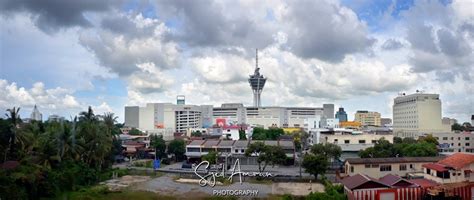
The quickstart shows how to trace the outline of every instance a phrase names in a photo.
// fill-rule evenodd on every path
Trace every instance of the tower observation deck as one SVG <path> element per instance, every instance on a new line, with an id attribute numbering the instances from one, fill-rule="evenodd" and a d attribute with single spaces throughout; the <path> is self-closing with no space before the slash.
<path id="1" fill-rule="evenodd" d="M 253 75 L 250 75 L 248 80 L 252 89 L 253 93 L 253 97 L 254 107 L 260 107 L 261 105 L 261 93 L 265 84 L 266 80 L 266 78 L 262 75 L 261 75 L 259 71 L 260 69 L 258 66 L 258 49 L 256 49 L 256 63 L 255 70 Z"/>

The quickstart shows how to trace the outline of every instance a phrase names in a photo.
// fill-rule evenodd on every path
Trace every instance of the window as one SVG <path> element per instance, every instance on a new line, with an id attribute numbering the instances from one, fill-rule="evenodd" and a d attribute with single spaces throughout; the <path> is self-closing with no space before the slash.
<path id="1" fill-rule="evenodd" d="M 461 146 L 461 143 L 458 143 L 458 146 Z"/>
<path id="2" fill-rule="evenodd" d="M 244 149 L 241 149 L 241 153 L 244 153 L 245 152 Z"/>
<path id="3" fill-rule="evenodd" d="M 372 166 L 369 164 L 365 164 L 365 168 L 370 168 Z"/>
<path id="4" fill-rule="evenodd" d="M 461 140 L 460 136 L 459 138 L 458 136 L 458 140 Z"/>
<path id="5" fill-rule="evenodd" d="M 372 144 L 376 144 L 377 140 L 372 140 Z"/>
<path id="6" fill-rule="evenodd" d="M 359 144 L 365 144 L 367 142 L 364 140 L 359 140 Z"/>
<path id="7" fill-rule="evenodd" d="M 465 178 L 469 178 L 470 176 L 470 172 L 468 171 L 463 172 L 465 173 Z"/>
<path id="8" fill-rule="evenodd" d="M 353 174 L 354 170 L 354 166 L 351 166 L 350 169 L 350 170 Z"/>
<path id="9" fill-rule="evenodd" d="M 380 165 L 380 171 L 391 171 L 391 165 Z"/>
<path id="10" fill-rule="evenodd" d="M 470 146 L 470 143 L 465 143 L 465 146 Z"/>
<path id="11" fill-rule="evenodd" d="M 443 140 L 448 140 L 448 138 L 447 137 L 443 137 Z"/>
<path id="12" fill-rule="evenodd" d="M 238 153 L 238 149 L 235 149 L 235 153 Z"/>
<path id="13" fill-rule="evenodd" d="M 407 166 L 404 164 L 402 165 L 400 165 L 399 168 L 400 171 L 406 171 L 407 170 Z"/>
<path id="14" fill-rule="evenodd" d="M 351 142 L 348 140 L 344 140 L 345 145 L 346 144 L 349 144 Z"/>
<path id="15" fill-rule="evenodd" d="M 377 164 L 372 164 L 372 168 L 379 168 L 379 165 Z"/>
<path id="16" fill-rule="evenodd" d="M 469 137 L 465 137 L 465 140 L 470 140 L 470 138 Z"/>
<path id="17" fill-rule="evenodd" d="M 414 168 L 412 163 L 411 165 L 410 163 L 410 169 L 413 169 Z"/>
<path id="18" fill-rule="evenodd" d="M 337 143 L 338 141 L 338 139 L 334 139 L 334 143 Z"/>
<path id="19" fill-rule="evenodd" d="M 428 169 L 428 167 L 426 173 L 431 175 L 431 169 Z"/>

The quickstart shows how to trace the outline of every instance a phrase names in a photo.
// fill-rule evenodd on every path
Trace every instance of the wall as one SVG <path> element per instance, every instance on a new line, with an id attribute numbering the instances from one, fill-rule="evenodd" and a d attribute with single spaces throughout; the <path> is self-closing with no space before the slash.
<path id="1" fill-rule="evenodd" d="M 375 167 L 366 168 L 365 164 L 358 164 L 350 165 L 347 161 L 345 165 L 346 173 L 346 174 L 352 176 L 356 174 L 366 174 L 374 178 L 380 178 L 388 174 L 392 174 L 400 176 L 407 176 L 408 173 L 421 172 L 423 172 L 423 168 L 422 165 L 427 163 L 429 162 L 425 162 L 403 163 L 393 163 L 379 164 L 374 164 L 379 166 L 377 167 L 373 166 Z M 380 165 L 391 165 L 391 171 L 380 171 Z M 400 171 L 400 165 L 406 165 L 406 171 Z M 355 171 L 351 172 L 350 167 L 353 166 Z M 410 165 L 412 165 L 412 168 L 410 168 Z"/>

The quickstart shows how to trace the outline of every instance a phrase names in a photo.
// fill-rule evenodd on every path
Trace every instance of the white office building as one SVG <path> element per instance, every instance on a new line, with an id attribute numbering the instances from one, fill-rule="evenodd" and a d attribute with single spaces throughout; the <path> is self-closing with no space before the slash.
<path id="1" fill-rule="evenodd" d="M 42 115 L 39 111 L 36 105 L 35 105 L 33 110 L 30 116 L 30 119 L 33 120 L 38 121 L 42 121 Z"/>
<path id="2" fill-rule="evenodd" d="M 441 109 L 441 101 L 438 94 L 427 94 L 418 92 L 410 95 L 400 95 L 394 99 L 393 112 L 393 132 L 395 136 L 404 138 L 405 137 L 410 137 L 417 138 L 421 135 L 426 134 L 443 132 Z"/>

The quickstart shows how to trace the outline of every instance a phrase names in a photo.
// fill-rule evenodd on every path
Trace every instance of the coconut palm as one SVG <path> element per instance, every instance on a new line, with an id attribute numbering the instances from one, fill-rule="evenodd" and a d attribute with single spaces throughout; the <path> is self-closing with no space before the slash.
<path id="1" fill-rule="evenodd" d="M 19 124 L 21 123 L 21 119 L 19 114 L 20 108 L 13 107 L 12 109 L 7 109 L 6 111 L 8 112 L 4 115 L 6 115 L 7 119 L 10 123 L 11 126 L 10 131 L 11 133 L 8 138 L 9 143 L 9 147 L 8 148 L 10 152 L 10 154 L 13 154 L 14 150 L 14 146 L 17 139 L 16 138 L 17 129 L 19 128 Z M 4 160 L 6 161 L 8 153 L 8 150 L 6 151 Z"/>

